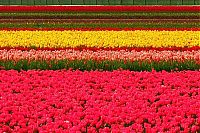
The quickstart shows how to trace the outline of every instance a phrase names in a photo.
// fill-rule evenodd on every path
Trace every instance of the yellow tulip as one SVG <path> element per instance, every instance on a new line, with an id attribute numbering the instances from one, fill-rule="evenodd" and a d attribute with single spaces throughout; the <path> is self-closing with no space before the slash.
<path id="1" fill-rule="evenodd" d="M 155 31 L 138 30 L 134 31 L 0 31 L 0 47 L 31 47 L 31 46 L 43 48 L 44 47 L 56 48 L 73 47 L 85 46 L 86 47 L 143 47 L 185 47 L 200 46 L 200 31 Z"/>

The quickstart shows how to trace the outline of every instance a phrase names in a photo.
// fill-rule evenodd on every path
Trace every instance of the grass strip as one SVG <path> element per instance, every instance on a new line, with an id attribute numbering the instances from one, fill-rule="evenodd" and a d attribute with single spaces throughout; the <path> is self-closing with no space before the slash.
<path id="1" fill-rule="evenodd" d="M 21 16 L 28 16 L 26 17 L 33 16 L 63 16 L 67 17 L 71 16 L 75 16 L 79 17 L 80 16 L 87 16 L 85 17 L 93 16 L 97 17 L 102 16 L 111 16 L 109 17 L 118 16 L 125 16 L 129 17 L 134 16 L 142 16 L 146 17 L 151 16 L 160 16 L 164 17 L 169 16 L 176 16 L 174 17 L 183 16 L 200 16 L 200 12 L 167 12 L 9 12 L 11 13 L 5 12 L 0 12 L 0 16 L 14 16 L 12 17 Z"/>
<path id="2" fill-rule="evenodd" d="M 0 28 L 198 28 L 200 27 L 199 23 L 0 23 Z"/>
<path id="3" fill-rule="evenodd" d="M 183 62 L 173 61 L 174 60 L 168 61 L 153 62 L 145 61 L 133 61 L 135 62 L 120 60 L 116 60 L 112 61 L 108 60 L 101 61 L 89 60 L 52 60 L 48 61 L 44 60 L 36 61 L 21 60 L 16 62 L 12 60 L 7 60 L 9 61 L 0 61 L 0 68 L 4 70 L 10 70 L 12 69 L 20 71 L 21 70 L 29 70 L 33 69 L 46 70 L 54 70 L 69 69 L 85 71 L 85 70 L 89 71 L 94 70 L 98 70 L 111 71 L 119 69 L 134 71 L 152 71 L 153 69 L 157 71 L 163 71 L 161 70 L 172 71 L 193 70 L 199 70 L 200 68 L 200 64 L 193 60 L 187 60 Z"/>

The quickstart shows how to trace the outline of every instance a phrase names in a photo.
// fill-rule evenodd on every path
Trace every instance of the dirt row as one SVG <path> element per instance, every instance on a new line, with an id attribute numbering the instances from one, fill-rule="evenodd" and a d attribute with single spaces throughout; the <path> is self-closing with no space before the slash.
<path id="1" fill-rule="evenodd" d="M 60 16 L 0 16 L 0 19 L 200 19 L 200 16 L 196 15 L 198 16 L 62 16 L 58 15 Z"/>
<path id="2" fill-rule="evenodd" d="M 0 19 L 0 23 L 135 23 L 139 22 L 152 23 L 168 23 L 166 22 L 173 23 L 200 23 L 200 19 Z"/>

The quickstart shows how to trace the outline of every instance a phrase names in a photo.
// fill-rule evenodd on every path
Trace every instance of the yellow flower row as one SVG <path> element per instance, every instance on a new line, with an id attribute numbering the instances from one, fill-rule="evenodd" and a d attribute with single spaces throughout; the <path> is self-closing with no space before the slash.
<path id="1" fill-rule="evenodd" d="M 0 31 L 0 47 L 38 47 L 42 48 L 43 47 L 57 48 L 87 46 L 88 47 L 185 47 L 200 46 L 200 31 L 152 31 L 138 30 L 136 31 Z"/>

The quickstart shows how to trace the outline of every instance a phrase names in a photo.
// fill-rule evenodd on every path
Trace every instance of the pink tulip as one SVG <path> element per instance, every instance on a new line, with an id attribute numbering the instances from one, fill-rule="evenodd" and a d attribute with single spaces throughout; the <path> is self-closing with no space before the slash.
<path id="1" fill-rule="evenodd" d="M 1 110 L 0 117 L 0 131 L 11 132 L 35 131 L 44 132 L 85 132 L 86 130 L 93 132 L 99 131 L 106 132 L 143 132 L 145 127 L 146 132 L 162 132 L 169 129 L 169 132 L 195 132 L 199 130 L 199 118 L 200 114 L 199 109 L 200 104 L 199 100 L 200 71 L 166 72 L 167 71 L 157 72 L 146 72 L 116 71 L 110 72 L 106 71 L 102 72 L 95 71 L 87 72 L 66 70 L 60 71 L 37 71 L 31 70 L 18 72 L 13 70 L 7 71 L 2 70 L 0 73 L 0 99 L 1 101 L 0 106 Z"/>
<path id="2" fill-rule="evenodd" d="M 86 50 L 80 51 L 71 49 L 65 50 L 57 50 L 53 51 L 41 50 L 35 50 L 33 49 L 29 51 L 25 51 L 13 49 L 9 50 L 0 50 L 0 59 L 3 60 L 12 60 L 17 61 L 21 59 L 26 59 L 30 61 L 33 60 L 52 60 L 54 59 L 59 60 L 66 59 L 73 60 L 77 59 L 79 60 L 83 59 L 90 60 L 88 59 L 99 60 L 129 60 L 133 61 L 138 60 L 159 61 L 174 60 L 179 61 L 190 60 L 194 60 L 198 62 L 200 62 L 200 52 L 199 50 L 187 51 L 170 51 L 166 50 L 162 51 L 151 50 L 147 51 L 139 51 L 139 52 L 134 50 L 130 51 L 122 50 L 118 51 L 106 50 L 97 50 L 99 51 Z"/>

